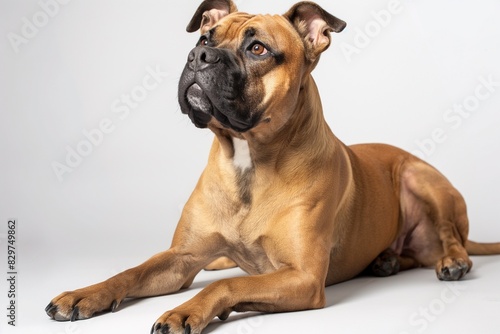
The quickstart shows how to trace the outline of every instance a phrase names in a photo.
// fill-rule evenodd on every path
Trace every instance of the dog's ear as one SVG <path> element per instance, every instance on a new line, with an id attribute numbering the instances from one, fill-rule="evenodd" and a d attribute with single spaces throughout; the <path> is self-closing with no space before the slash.
<path id="1" fill-rule="evenodd" d="M 346 26 L 346 22 L 332 15 L 315 3 L 307 1 L 296 3 L 287 13 L 283 14 L 295 27 L 304 40 L 308 59 L 312 61 L 316 60 L 320 54 L 328 48 L 331 42 L 331 37 L 330 32 L 341 32 Z"/>
<path id="2" fill-rule="evenodd" d="M 201 34 L 205 33 L 211 28 L 221 19 L 225 16 L 233 12 L 237 12 L 237 8 L 232 0 L 204 0 L 198 8 L 186 29 L 189 32 L 194 32 L 201 29 Z"/>

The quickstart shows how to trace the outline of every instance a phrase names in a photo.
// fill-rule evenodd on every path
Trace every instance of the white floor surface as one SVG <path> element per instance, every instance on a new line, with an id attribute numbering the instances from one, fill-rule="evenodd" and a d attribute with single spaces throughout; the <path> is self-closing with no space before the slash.
<path id="1" fill-rule="evenodd" d="M 500 329 L 500 256 L 486 257 L 473 257 L 474 265 L 473 271 L 463 280 L 455 283 L 439 282 L 431 269 L 416 269 L 387 278 L 363 277 L 326 288 L 327 307 L 320 310 L 276 314 L 233 314 L 225 323 L 215 319 L 203 333 L 233 333 L 240 334 L 263 333 L 386 333 L 403 334 L 426 333 L 498 333 Z M 73 322 L 55 322 L 45 315 L 44 309 L 52 297 L 61 292 L 96 282 L 114 274 L 116 269 L 136 265 L 138 259 L 78 259 L 57 263 L 52 262 L 48 259 L 24 258 L 25 267 L 19 272 L 16 328 L 6 325 L 5 316 L 1 326 L 1 333 L 46 334 L 149 333 L 151 325 L 161 314 L 187 300 L 209 283 L 217 279 L 245 274 L 238 269 L 215 272 L 201 272 L 191 288 L 172 295 L 124 302 L 116 313 L 102 315 L 88 320 Z"/>

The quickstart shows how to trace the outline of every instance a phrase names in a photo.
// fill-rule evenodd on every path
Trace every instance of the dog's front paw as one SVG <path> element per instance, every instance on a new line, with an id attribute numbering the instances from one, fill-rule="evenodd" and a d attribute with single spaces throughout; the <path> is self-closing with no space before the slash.
<path id="1" fill-rule="evenodd" d="M 154 324 L 151 330 L 151 334 L 200 334 L 203 330 L 213 318 L 208 312 L 203 312 L 201 306 L 189 307 L 184 307 L 180 306 L 163 314 Z"/>
<path id="2" fill-rule="evenodd" d="M 439 280 L 446 281 L 455 281 L 461 279 L 465 274 L 469 272 L 472 266 L 472 262 L 460 258 L 446 257 L 438 262 L 436 266 L 436 273 Z"/>
<path id="3" fill-rule="evenodd" d="M 122 299 L 118 298 L 106 289 L 97 285 L 69 292 L 65 292 L 54 298 L 45 309 L 46 313 L 53 319 L 59 321 L 72 321 L 90 318 L 97 313 L 109 310 L 113 312 L 117 309 Z"/>

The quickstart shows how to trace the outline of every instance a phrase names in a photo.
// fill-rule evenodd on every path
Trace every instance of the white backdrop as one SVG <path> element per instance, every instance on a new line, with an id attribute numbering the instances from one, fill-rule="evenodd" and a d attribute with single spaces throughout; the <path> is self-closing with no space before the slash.
<path id="1" fill-rule="evenodd" d="M 47 303 L 56 293 L 77 287 L 64 277 L 86 275 L 85 285 L 133 265 L 168 247 L 181 209 L 205 164 L 212 138 L 210 131 L 196 129 L 180 111 L 176 100 L 177 82 L 189 51 L 196 43 L 198 35 L 185 33 L 185 28 L 198 5 L 199 1 L 117 0 L 28 0 L 22 1 L 0 0 L 0 221 L 0 245 L 3 255 L 6 239 L 6 223 L 9 218 L 18 218 L 19 298 L 26 298 L 20 309 L 20 322 L 27 324 L 32 310 L 40 319 L 45 317 L 40 300 Z M 484 1 L 420 0 L 318 1 L 323 7 L 348 23 L 346 31 L 334 36 L 332 47 L 324 54 L 314 76 L 322 93 L 326 117 L 336 135 L 347 144 L 366 142 L 386 142 L 416 153 L 440 169 L 462 193 L 468 202 L 472 239 L 483 241 L 500 240 L 500 215 L 498 211 L 500 180 L 500 64 L 500 3 L 495 0 Z M 265 1 L 239 0 L 240 10 L 251 12 L 284 13 L 295 1 Z M 114 260 L 112 268 L 92 262 Z M 159 309 L 151 318 L 151 323 L 163 310 Z"/>

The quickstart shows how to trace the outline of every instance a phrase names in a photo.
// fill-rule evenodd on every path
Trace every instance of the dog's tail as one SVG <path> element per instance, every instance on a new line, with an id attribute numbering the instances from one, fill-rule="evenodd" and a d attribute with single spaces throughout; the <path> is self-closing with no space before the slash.
<path id="1" fill-rule="evenodd" d="M 500 242 L 496 243 L 480 243 L 469 240 L 465 243 L 465 247 L 469 255 L 493 255 L 500 254 Z"/>

